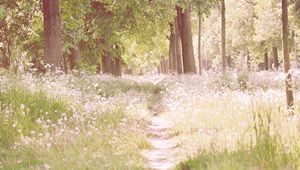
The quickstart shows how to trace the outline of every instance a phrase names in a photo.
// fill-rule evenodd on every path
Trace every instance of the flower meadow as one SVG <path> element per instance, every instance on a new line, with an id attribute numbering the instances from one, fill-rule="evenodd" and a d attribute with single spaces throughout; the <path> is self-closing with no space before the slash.
<path id="1" fill-rule="evenodd" d="M 70 74 L 52 73 L 41 75 L 34 73 L 14 74 L 1 70 L 0 83 L 1 87 L 0 94 L 0 169 L 145 169 L 145 159 L 142 154 L 145 150 L 152 150 L 148 139 L 147 126 L 153 115 L 153 105 L 159 105 L 160 110 L 159 116 L 171 122 L 173 128 L 169 130 L 177 144 L 178 148 L 176 163 L 178 169 L 190 168 L 195 169 L 295 169 L 299 168 L 299 137 L 300 71 L 293 70 L 295 97 L 295 115 L 289 115 L 285 106 L 284 81 L 284 74 L 279 72 L 265 72 L 247 73 L 232 71 L 224 75 L 213 72 L 207 72 L 200 76 L 196 75 L 174 76 L 157 75 L 147 76 L 126 76 L 120 78 L 83 72 L 74 72 Z"/>

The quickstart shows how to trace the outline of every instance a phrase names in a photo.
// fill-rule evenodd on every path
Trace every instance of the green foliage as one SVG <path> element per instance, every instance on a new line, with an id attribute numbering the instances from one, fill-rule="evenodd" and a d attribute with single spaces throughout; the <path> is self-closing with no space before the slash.
<path id="1" fill-rule="evenodd" d="M 191 0 L 191 2 L 192 6 L 198 15 L 202 17 L 203 16 L 209 16 L 212 8 L 217 6 L 220 1 L 221 0 Z"/>

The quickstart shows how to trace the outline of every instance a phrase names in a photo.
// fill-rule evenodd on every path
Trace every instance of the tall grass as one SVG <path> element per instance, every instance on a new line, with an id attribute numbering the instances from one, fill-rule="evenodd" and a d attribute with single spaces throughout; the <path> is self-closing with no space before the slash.
<path id="1" fill-rule="evenodd" d="M 37 92 L 31 92 L 27 89 L 23 87 L 13 86 L 0 93 L 0 104 L 1 102 L 0 111 L 0 147 L 6 147 L 14 143 L 16 139 L 21 136 L 29 136 L 33 133 L 37 133 L 43 129 L 41 125 L 37 123 L 37 119 L 49 120 L 55 122 L 60 118 L 63 113 L 69 116 L 72 114 L 70 110 L 67 109 L 66 105 L 63 101 L 56 99 L 50 99 L 43 91 Z"/>
<path id="2" fill-rule="evenodd" d="M 236 150 L 232 151 L 225 150 L 221 151 L 211 150 L 200 150 L 197 156 L 187 161 L 180 164 L 176 169 L 184 169 L 188 168 L 193 169 L 258 169 L 294 169 L 299 168 L 298 159 L 300 154 L 296 151 L 292 152 L 287 151 L 284 143 L 277 129 L 276 123 L 272 120 L 274 117 L 274 110 L 269 108 L 260 109 L 252 111 L 253 117 L 252 116 L 253 121 L 252 126 L 248 131 L 254 136 L 249 143 L 245 142 L 243 138 L 240 139 L 239 145 Z"/>
<path id="3" fill-rule="evenodd" d="M 72 111 L 75 107 L 77 110 L 72 114 L 67 103 L 57 98 L 50 98 L 48 92 L 41 91 L 31 92 L 24 87 L 16 86 L 12 86 L 0 93 L 1 108 L 0 113 L 0 139 L 1 143 L 0 150 L 0 169 L 93 169 L 143 169 L 143 160 L 141 154 L 141 150 L 150 148 L 150 145 L 146 139 L 146 131 L 136 128 L 145 125 L 145 120 L 134 117 L 125 107 L 129 107 L 123 103 L 132 103 L 130 99 L 134 97 L 136 105 L 132 105 L 134 111 L 145 110 L 151 104 L 152 96 L 147 101 L 148 97 L 160 92 L 160 87 L 150 83 L 140 84 L 119 80 L 103 82 L 95 80 L 80 83 L 72 87 L 84 91 L 87 98 L 80 99 L 79 106 L 72 105 Z M 91 109 L 84 110 L 85 104 L 90 103 L 104 102 L 109 103 L 108 109 Z M 19 144 L 24 137 L 37 135 L 40 131 L 44 131 L 44 136 L 33 138 L 34 142 L 31 145 Z M 47 126 L 55 125 L 55 130 L 51 131 L 51 128 L 43 127 L 45 124 L 38 123 L 40 121 L 45 122 L 49 121 L 54 123 L 46 124 Z M 62 115 L 68 115 L 68 121 L 61 121 L 62 125 L 55 124 L 55 121 L 60 122 Z M 121 95 L 113 99 L 119 93 L 124 94 L 129 91 L 132 91 L 131 96 Z M 99 101 L 98 96 L 104 97 Z M 98 106 L 104 106 L 102 103 Z M 42 145 L 38 144 L 42 141 Z M 71 88 L 67 86 L 64 88 Z"/>

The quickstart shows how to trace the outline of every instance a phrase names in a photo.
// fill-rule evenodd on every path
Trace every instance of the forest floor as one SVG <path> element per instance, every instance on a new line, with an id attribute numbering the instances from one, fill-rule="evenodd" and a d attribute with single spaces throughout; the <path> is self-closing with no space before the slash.
<path id="1" fill-rule="evenodd" d="M 161 75 L 144 77 L 132 77 L 116 78 L 81 72 L 65 75 L 57 75 L 49 74 L 41 76 L 28 73 L 20 75 L 16 75 L 6 72 L 1 72 L 0 81 L 1 88 L 0 95 L 0 169 L 295 169 L 299 168 L 300 149 L 299 145 L 300 93 L 300 72 L 293 70 L 296 108 L 294 116 L 288 116 L 285 107 L 284 82 L 284 74 L 276 72 L 240 73 L 233 72 L 223 75 L 212 72 L 206 73 L 202 76 L 193 75 L 179 76 L 165 76 Z"/>

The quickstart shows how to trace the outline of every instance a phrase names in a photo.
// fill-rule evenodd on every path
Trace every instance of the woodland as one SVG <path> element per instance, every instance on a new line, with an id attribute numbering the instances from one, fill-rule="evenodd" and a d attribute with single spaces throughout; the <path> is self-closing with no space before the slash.
<path id="1" fill-rule="evenodd" d="M 0 0 L 0 169 L 10 170 L 21 169 L 117 169 L 194 170 L 203 169 L 215 170 L 248 169 L 300 169 L 300 0 Z"/>

